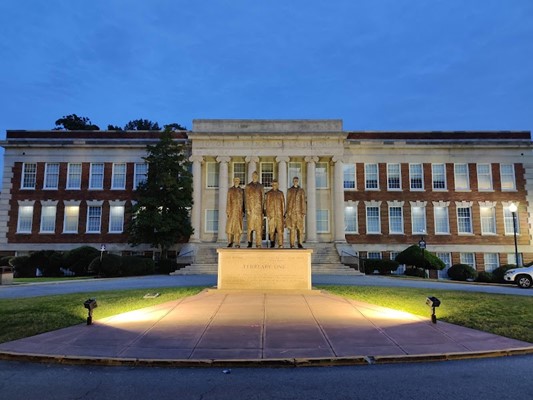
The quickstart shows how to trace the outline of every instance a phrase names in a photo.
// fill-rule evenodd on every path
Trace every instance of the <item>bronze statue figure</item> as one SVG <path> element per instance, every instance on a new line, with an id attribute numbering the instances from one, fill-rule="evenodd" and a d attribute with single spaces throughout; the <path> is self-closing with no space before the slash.
<path id="1" fill-rule="evenodd" d="M 262 233 L 263 227 L 263 185 L 258 182 L 258 174 L 255 170 L 252 175 L 252 181 L 246 185 L 245 192 L 245 201 L 247 224 L 247 234 L 248 248 L 252 247 L 253 237 L 255 231 L 256 247 L 261 248 Z"/>
<path id="2" fill-rule="evenodd" d="M 236 243 L 235 247 L 239 249 L 243 227 L 244 205 L 244 191 L 240 186 L 240 178 L 235 177 L 233 181 L 233 186 L 228 190 L 226 208 L 227 222 L 226 227 L 226 231 L 229 243 L 227 247 L 232 247 L 234 243 Z"/>
<path id="3" fill-rule="evenodd" d="M 285 211 L 285 200 L 283 192 L 279 190 L 279 184 L 277 180 L 272 180 L 272 189 L 265 194 L 265 212 L 268 222 L 270 246 L 272 249 L 275 245 L 275 238 L 277 234 L 278 247 L 283 248 L 284 217 Z"/>
<path id="4" fill-rule="evenodd" d="M 286 225 L 290 232 L 290 247 L 294 249 L 296 236 L 298 241 L 297 244 L 298 248 L 303 248 L 302 241 L 303 241 L 304 221 L 306 210 L 305 191 L 299 187 L 299 177 L 293 177 L 293 186 L 287 190 L 287 202 Z"/>

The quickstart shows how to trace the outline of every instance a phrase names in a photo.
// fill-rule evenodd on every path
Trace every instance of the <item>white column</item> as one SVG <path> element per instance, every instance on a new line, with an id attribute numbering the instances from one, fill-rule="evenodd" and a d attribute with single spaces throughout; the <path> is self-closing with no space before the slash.
<path id="1" fill-rule="evenodd" d="M 253 172 L 257 171 L 259 173 L 257 170 L 257 165 L 256 165 L 259 161 L 259 157 L 255 156 L 249 156 L 245 158 L 245 162 L 248 163 L 247 176 L 247 180 L 246 184 L 252 180 L 252 176 Z"/>
<path id="2" fill-rule="evenodd" d="M 191 156 L 189 160 L 193 163 L 192 167 L 193 183 L 193 202 L 191 214 L 191 224 L 194 230 L 192 235 L 190 239 L 191 242 L 201 242 L 200 238 L 202 218 L 201 219 L 202 206 L 201 201 L 202 193 L 202 174 L 201 165 L 204 161 L 202 156 Z"/>
<path id="3" fill-rule="evenodd" d="M 307 163 L 307 232 L 307 243 L 317 243 L 316 220 L 316 163 L 318 160 L 318 156 L 309 156 L 304 158 Z"/>
<path id="4" fill-rule="evenodd" d="M 217 157 L 216 161 L 220 163 L 219 168 L 219 175 L 218 218 L 218 242 L 222 242 L 226 241 L 226 224 L 227 220 L 226 211 L 226 207 L 228 187 L 228 164 L 230 161 L 230 157 Z"/>
<path id="5" fill-rule="evenodd" d="M 289 157 L 285 156 L 279 156 L 275 158 L 278 165 L 278 174 L 279 190 L 281 190 L 286 196 L 287 188 L 288 190 L 287 175 L 287 162 L 289 162 Z"/>
<path id="6" fill-rule="evenodd" d="M 334 169 L 333 196 L 334 203 L 334 209 L 333 209 L 335 225 L 334 230 L 334 241 L 338 243 L 345 243 L 346 241 L 344 229 L 344 186 L 343 179 L 344 181 L 343 161 L 341 157 L 334 156 L 332 160 L 335 164 Z"/>

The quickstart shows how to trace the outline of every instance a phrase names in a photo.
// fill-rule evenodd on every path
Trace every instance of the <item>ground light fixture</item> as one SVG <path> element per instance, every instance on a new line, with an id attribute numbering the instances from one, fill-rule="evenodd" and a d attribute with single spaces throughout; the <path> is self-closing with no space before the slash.
<path id="1" fill-rule="evenodd" d="M 92 314 L 94 309 L 98 306 L 97 303 L 96 299 L 92 298 L 88 299 L 84 302 L 84 307 L 88 310 L 87 325 L 91 325 L 92 323 Z"/>
<path id="2" fill-rule="evenodd" d="M 426 302 L 426 306 L 427 304 L 430 308 L 431 306 L 432 312 L 431 319 L 432 323 L 436 324 L 437 322 L 437 320 L 435 312 L 435 308 L 440 306 L 441 302 L 439 299 L 433 296 L 431 297 L 427 297 Z"/>

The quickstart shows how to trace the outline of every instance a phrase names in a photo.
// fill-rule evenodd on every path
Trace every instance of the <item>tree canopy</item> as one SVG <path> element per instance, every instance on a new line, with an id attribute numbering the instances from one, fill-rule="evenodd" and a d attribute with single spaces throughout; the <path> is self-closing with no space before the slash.
<path id="1" fill-rule="evenodd" d="M 80 117 L 75 114 L 71 114 L 63 117 L 55 121 L 55 126 L 54 130 L 101 130 L 98 126 L 91 123 L 90 119 L 86 117 Z"/>
<path id="2" fill-rule="evenodd" d="M 189 163 L 184 145 L 174 142 L 171 129 L 162 130 L 159 143 L 147 147 L 148 155 L 144 158 L 148 164 L 148 170 L 147 179 L 137 187 L 137 202 L 133 209 L 133 217 L 128 229 L 129 237 L 129 243 L 134 246 L 145 243 L 161 249 L 162 258 L 166 258 L 168 249 L 180 240 L 187 240 L 193 231 L 189 217 L 189 212 L 192 205 L 192 175 L 189 169 Z"/>
<path id="3" fill-rule="evenodd" d="M 157 122 L 153 122 L 149 120 L 145 119 L 138 119 L 130 121 L 124 126 L 124 130 L 160 130 L 160 128 Z"/>
<path id="4" fill-rule="evenodd" d="M 415 244 L 410 246 L 396 256 L 395 260 L 401 264 L 404 264 L 408 266 L 414 266 L 420 268 L 431 270 L 441 270 L 445 268 L 445 263 L 436 256 L 424 249 L 422 249 L 417 245 Z"/>

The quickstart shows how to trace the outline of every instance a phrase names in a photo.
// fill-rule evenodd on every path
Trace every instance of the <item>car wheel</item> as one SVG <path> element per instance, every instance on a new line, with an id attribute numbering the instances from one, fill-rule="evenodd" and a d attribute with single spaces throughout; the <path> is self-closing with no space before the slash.
<path id="1" fill-rule="evenodd" d="M 524 288 L 530 288 L 532 285 L 532 280 L 531 276 L 522 274 L 524 275 L 518 275 L 516 279 L 516 282 L 519 287 Z"/>

